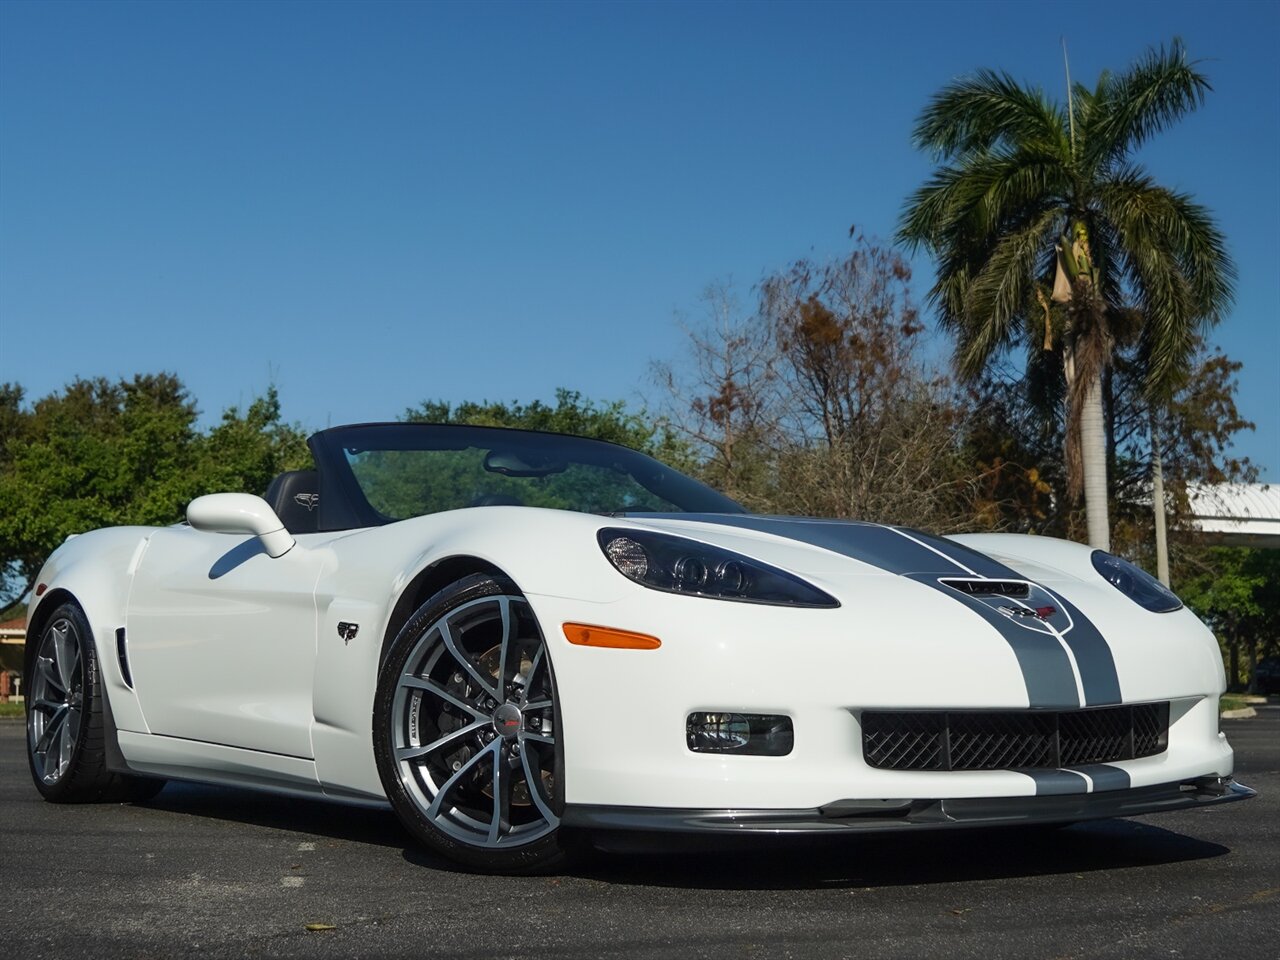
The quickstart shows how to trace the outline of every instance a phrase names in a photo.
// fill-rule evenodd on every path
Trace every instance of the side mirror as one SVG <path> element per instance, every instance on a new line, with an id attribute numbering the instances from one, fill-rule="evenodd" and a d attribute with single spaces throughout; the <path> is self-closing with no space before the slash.
<path id="1" fill-rule="evenodd" d="M 281 556 L 294 546 L 295 542 L 269 504 L 260 497 L 241 493 L 220 493 L 198 497 L 190 503 L 186 512 L 186 520 L 193 529 L 208 532 L 257 536 L 266 553 L 273 558 Z"/>

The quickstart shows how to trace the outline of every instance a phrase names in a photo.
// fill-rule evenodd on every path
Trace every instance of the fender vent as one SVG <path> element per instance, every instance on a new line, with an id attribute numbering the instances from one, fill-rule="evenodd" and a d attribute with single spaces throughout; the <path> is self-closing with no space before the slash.
<path id="1" fill-rule="evenodd" d="M 971 595 L 996 596 L 1023 598 L 1029 596 L 1030 586 L 1026 581 L 958 578 L 944 578 L 939 582 L 962 593 Z"/>
<path id="2" fill-rule="evenodd" d="M 133 690 L 133 683 L 128 658 L 126 640 L 126 632 L 124 626 L 116 629 L 116 636 L 118 660 L 122 677 L 126 685 Z"/>

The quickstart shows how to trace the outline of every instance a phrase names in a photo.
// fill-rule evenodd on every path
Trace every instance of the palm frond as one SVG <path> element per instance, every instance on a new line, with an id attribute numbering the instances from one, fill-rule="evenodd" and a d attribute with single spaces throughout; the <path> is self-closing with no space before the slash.
<path id="1" fill-rule="evenodd" d="M 931 150 L 940 158 L 962 156 L 970 152 L 989 150 L 1000 144 L 1036 145 L 1047 151 L 1067 151 L 1066 119 L 1060 108 L 1046 99 L 1041 90 L 1024 88 L 1009 73 L 983 70 L 972 76 L 957 80 L 934 96 L 917 121 L 913 135 L 914 143 L 921 148 Z"/>
<path id="2" fill-rule="evenodd" d="M 1189 286 L 1179 267 L 1177 259 L 1165 243 L 1165 238 L 1149 229 L 1150 224 L 1136 218 L 1127 223 L 1116 225 L 1122 244 L 1119 264 L 1144 319 L 1140 344 L 1147 361 L 1148 388 L 1156 393 L 1175 380 L 1187 358 L 1189 345 L 1194 342 L 1198 324 Z"/>
<path id="3" fill-rule="evenodd" d="M 1100 170 L 1110 163 L 1121 161 L 1149 138 L 1167 128 L 1186 114 L 1203 104 L 1206 93 L 1212 89 L 1206 77 L 1196 69 L 1196 62 L 1188 60 L 1182 41 L 1175 37 L 1168 49 L 1164 47 L 1149 49 L 1145 57 L 1124 74 L 1107 79 L 1082 131 L 1085 147 L 1093 169 Z"/>
<path id="4" fill-rule="evenodd" d="M 1184 193 L 1161 187 L 1141 169 L 1130 164 L 1100 185 L 1098 195 L 1102 212 L 1123 236 L 1126 247 L 1149 237 L 1172 259 L 1188 283 L 1196 322 L 1206 325 L 1217 324 L 1233 302 L 1236 268 L 1226 248 L 1225 238 L 1206 209 Z"/>
<path id="5" fill-rule="evenodd" d="M 968 286 L 964 304 L 966 322 L 962 325 L 957 352 L 958 370 L 963 377 L 972 379 L 980 375 L 991 355 L 999 348 L 1009 344 L 1022 324 L 1024 310 L 1031 293 L 1031 286 L 1036 280 L 1037 267 L 1046 246 L 1052 246 L 1062 221 L 1061 210 L 1050 206 L 1021 229 L 1005 233 Z"/>
<path id="6" fill-rule="evenodd" d="M 944 329 L 958 332 L 962 328 L 965 318 L 965 302 L 973 274 L 980 269 L 986 253 L 975 248 L 965 248 L 957 245 L 945 249 L 939 259 L 936 280 L 928 295 L 928 301 L 935 308 L 940 326 Z"/>
<path id="7" fill-rule="evenodd" d="M 914 250 L 923 245 L 935 250 L 953 243 L 959 236 L 967 241 L 980 240 L 1010 227 L 1020 227 L 1047 203 L 1064 204 L 1071 185 L 1070 173 L 1058 155 L 1029 149 L 1016 151 L 991 151 L 968 155 L 958 165 L 940 168 L 930 181 L 910 198 L 901 218 L 896 238 Z"/>
<path id="8" fill-rule="evenodd" d="M 957 191 L 965 173 L 958 168 L 945 166 L 938 169 L 928 181 L 911 195 L 903 209 L 895 235 L 896 241 L 914 251 L 922 246 L 936 248 L 940 238 L 954 218 Z"/>
<path id="9" fill-rule="evenodd" d="M 1101 298 L 1112 312 L 1124 309 L 1126 302 L 1126 293 L 1124 287 L 1124 273 L 1120 264 L 1123 253 L 1121 240 L 1113 224 L 1103 216 L 1088 216 L 1088 225 L 1092 254 L 1099 271 Z"/>

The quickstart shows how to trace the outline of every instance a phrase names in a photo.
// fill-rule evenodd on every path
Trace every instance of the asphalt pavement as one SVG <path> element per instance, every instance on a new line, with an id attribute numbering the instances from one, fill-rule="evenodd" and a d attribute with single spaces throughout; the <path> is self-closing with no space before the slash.
<path id="1" fill-rule="evenodd" d="M 962 958 L 1274 957 L 1280 954 L 1280 699 L 1273 697 L 1256 718 L 1222 723 L 1237 753 L 1237 778 L 1260 791 L 1256 799 L 1223 807 L 1080 825 L 1056 831 L 965 831 L 694 851 L 642 850 L 600 857 L 559 877 L 489 878 L 458 872 L 415 847 L 391 814 L 215 787 L 171 783 L 154 801 L 138 805 L 58 806 L 44 803 L 29 781 L 21 722 L 0 720 L 0 957 L 523 957 Z"/>

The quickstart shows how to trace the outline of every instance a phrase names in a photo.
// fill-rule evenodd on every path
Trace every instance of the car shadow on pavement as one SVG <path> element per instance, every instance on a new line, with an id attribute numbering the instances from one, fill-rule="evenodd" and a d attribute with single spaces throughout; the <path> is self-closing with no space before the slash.
<path id="1" fill-rule="evenodd" d="M 409 837 L 389 807 L 358 807 L 317 799 L 302 798 L 254 790 L 175 781 L 170 781 L 154 799 L 132 805 L 139 808 L 241 823 L 351 842 L 403 848 L 409 841 Z"/>
<path id="2" fill-rule="evenodd" d="M 720 842 L 680 850 L 661 837 L 647 845 L 641 837 L 596 838 L 607 852 L 569 872 L 581 877 L 622 884 L 716 890 L 760 890 L 841 887 L 885 887 L 1067 874 L 1176 863 L 1218 857 L 1230 852 L 1230 848 L 1136 821 L 1106 820 L 1056 829 L 1038 828 L 971 829 L 814 840 L 739 841 L 734 847 Z"/>
<path id="3" fill-rule="evenodd" d="M 971 829 L 831 838 L 682 838 L 637 834 L 593 837 L 598 852 L 578 859 L 561 875 L 614 884 L 717 890 L 751 890 L 899 886 L 1098 871 L 1208 859 L 1230 853 L 1229 848 L 1138 821 L 1106 820 L 1057 829 L 1039 828 Z M 406 861 L 422 868 L 455 873 L 460 869 L 414 843 L 389 808 L 365 808 L 237 788 L 170 782 L 158 796 L 137 808 L 241 823 L 328 839 L 400 849 Z"/>

